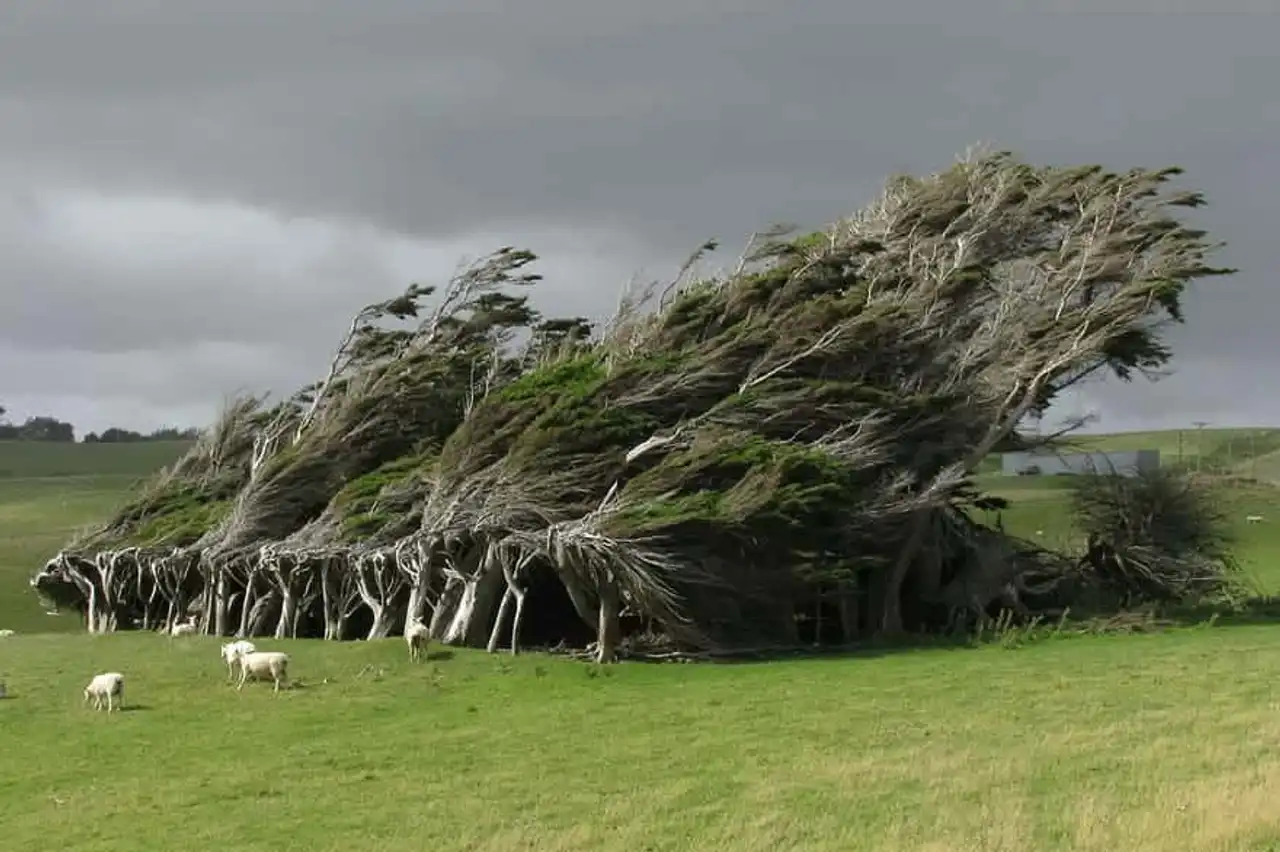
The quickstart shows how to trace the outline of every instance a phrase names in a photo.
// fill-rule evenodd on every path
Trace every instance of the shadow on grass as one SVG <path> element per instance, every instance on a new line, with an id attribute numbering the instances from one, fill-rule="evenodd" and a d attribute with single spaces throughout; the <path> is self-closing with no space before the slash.
<path id="1" fill-rule="evenodd" d="M 443 650 L 430 651 L 424 655 L 424 660 L 433 662 L 453 660 L 456 655 L 453 650 Z"/>
<path id="2" fill-rule="evenodd" d="M 624 651 L 620 658 L 628 662 L 649 664 L 686 663 L 725 665 L 765 664 L 789 660 L 812 660 L 871 659 L 915 651 L 934 650 L 959 651 L 976 647 L 972 637 L 963 635 L 910 634 L 904 637 L 891 639 L 869 639 L 844 645 L 808 645 L 742 649 L 732 649 L 702 654 L 673 654 Z M 529 649 L 563 657 L 565 653 L 547 649 Z M 573 656 L 583 656 L 581 652 L 575 652 Z"/>
<path id="3" fill-rule="evenodd" d="M 779 647 L 732 650 L 702 655 L 687 655 L 634 653 L 624 656 L 627 661 L 652 664 L 678 662 L 726 665 L 761 664 L 800 659 L 814 660 L 871 659 L 915 651 L 970 650 L 989 645 L 1018 644 L 1019 633 L 1024 640 L 1047 637 L 1056 632 L 1072 635 L 1099 635 L 1153 632 L 1200 627 L 1241 627 L 1280 624 L 1280 597 L 1256 596 L 1230 604 L 1221 603 L 1123 611 L 1110 610 L 1070 613 L 1070 619 L 1059 622 L 1057 614 L 1034 625 L 1013 625 L 1004 635 L 989 632 L 980 639 L 971 634 L 912 634 L 892 639 L 869 639 L 845 645 Z"/>
<path id="4" fill-rule="evenodd" d="M 1162 617 L 1174 622 L 1179 626 L 1193 626 L 1210 622 L 1219 627 L 1236 626 L 1256 626 L 1270 624 L 1280 624 L 1280 597 L 1268 596 L 1255 596 L 1241 601 L 1231 606 L 1221 605 L 1202 605 L 1171 608 L 1162 613 Z"/>

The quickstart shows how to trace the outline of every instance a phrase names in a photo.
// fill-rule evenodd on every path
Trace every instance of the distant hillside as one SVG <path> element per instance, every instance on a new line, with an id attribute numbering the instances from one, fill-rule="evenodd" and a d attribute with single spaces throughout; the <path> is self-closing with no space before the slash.
<path id="1" fill-rule="evenodd" d="M 25 441 L 0 441 L 0 480 L 79 476 L 146 477 L 180 457 L 192 444 L 186 441 L 92 444 Z"/>
<path id="2" fill-rule="evenodd" d="M 1187 428 L 1182 430 L 1172 430 L 1081 436 L 1072 439 L 1071 444 L 1082 449 L 1120 451 L 1124 450 L 1155 449 L 1160 451 L 1163 466 L 1175 465 L 1181 459 L 1183 464 L 1199 464 L 1202 468 L 1226 472 L 1237 470 L 1241 464 L 1280 450 L 1280 428 L 1204 429 Z"/>

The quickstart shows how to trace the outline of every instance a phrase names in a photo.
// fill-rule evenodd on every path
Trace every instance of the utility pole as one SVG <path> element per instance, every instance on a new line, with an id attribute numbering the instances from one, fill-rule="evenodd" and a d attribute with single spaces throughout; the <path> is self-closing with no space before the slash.
<path id="1" fill-rule="evenodd" d="M 1197 445 L 1196 449 L 1197 455 L 1197 460 L 1196 469 L 1197 473 L 1201 472 L 1204 452 L 1203 449 L 1203 430 L 1209 423 L 1205 421 L 1193 421 L 1192 425 L 1196 427 L 1197 431 Z"/>

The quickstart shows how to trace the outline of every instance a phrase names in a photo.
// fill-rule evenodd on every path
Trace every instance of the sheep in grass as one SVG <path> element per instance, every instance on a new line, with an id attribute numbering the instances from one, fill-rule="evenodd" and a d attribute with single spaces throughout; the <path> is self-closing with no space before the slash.
<path id="1" fill-rule="evenodd" d="M 274 682 L 273 692 L 278 692 L 282 683 L 287 677 L 287 670 L 289 659 L 288 655 L 282 652 L 262 651 L 256 651 L 238 655 L 240 675 L 236 690 L 242 690 L 245 683 L 251 676 L 255 679 L 264 679 L 269 676 Z"/>
<path id="2" fill-rule="evenodd" d="M 11 629 L 0 629 L 0 638 L 9 637 L 15 635 L 15 631 Z"/>
<path id="3" fill-rule="evenodd" d="M 104 703 L 108 714 L 114 709 L 123 709 L 124 676 L 116 671 L 95 675 L 84 689 L 84 703 L 92 702 L 93 708 L 96 710 L 103 709 Z"/>
<path id="4" fill-rule="evenodd" d="M 428 645 L 429 637 L 429 628 L 420 621 L 414 620 L 406 627 L 404 635 L 408 648 L 411 660 L 417 661 L 422 657 Z"/>
<path id="5" fill-rule="evenodd" d="M 252 642 L 245 640 L 239 640 L 221 645 L 221 656 L 227 666 L 229 679 L 234 678 L 235 666 L 240 656 L 256 652 L 256 646 Z"/>

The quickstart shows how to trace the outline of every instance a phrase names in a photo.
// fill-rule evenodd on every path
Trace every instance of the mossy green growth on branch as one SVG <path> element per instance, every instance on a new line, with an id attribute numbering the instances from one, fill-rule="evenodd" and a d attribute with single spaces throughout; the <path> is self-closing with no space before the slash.
<path id="1" fill-rule="evenodd" d="M 240 476 L 229 474 L 202 481 L 168 479 L 150 487 L 139 497 L 120 510 L 110 526 L 92 536 L 89 541 L 97 548 L 133 546 L 183 546 L 191 544 L 219 523 L 226 515 L 240 486 Z"/>
<path id="2" fill-rule="evenodd" d="M 196 541 L 209 530 L 215 527 L 225 518 L 233 503 L 231 499 L 207 500 L 204 495 L 190 494 L 176 495 L 164 505 L 163 510 L 149 516 L 129 535 L 127 543 L 139 546 L 186 546 Z"/>
<path id="3" fill-rule="evenodd" d="M 844 512 L 858 506 L 856 491 L 867 478 L 824 451 L 805 445 L 770 440 L 737 431 L 700 439 L 686 450 L 668 455 L 661 463 L 630 480 L 623 490 L 623 500 L 632 506 L 620 513 L 612 528 L 620 535 L 680 535 L 679 530 L 719 528 L 719 532 L 746 540 L 775 543 L 789 549 L 795 532 L 803 529 L 811 546 L 841 534 Z"/>
<path id="4" fill-rule="evenodd" d="M 367 473 L 351 480 L 334 497 L 331 505 L 339 519 L 339 540 L 348 543 L 372 538 L 385 528 L 403 520 L 412 502 L 412 482 L 435 464 L 436 450 L 430 449 L 405 456 L 386 463 Z"/>

